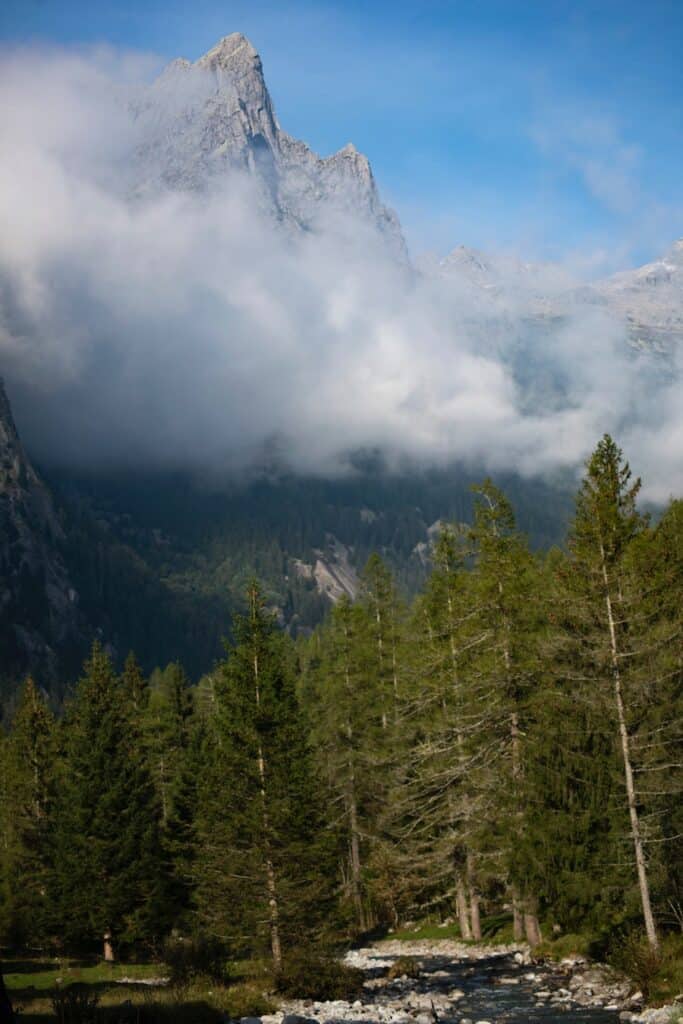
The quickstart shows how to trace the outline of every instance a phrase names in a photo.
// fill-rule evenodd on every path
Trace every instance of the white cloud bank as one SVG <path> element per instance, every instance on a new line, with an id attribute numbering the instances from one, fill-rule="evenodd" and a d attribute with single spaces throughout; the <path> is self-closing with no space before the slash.
<path id="1" fill-rule="evenodd" d="M 598 310 L 586 310 L 549 331 L 528 327 L 522 301 L 504 325 L 490 322 L 470 291 L 444 278 L 413 275 L 393 261 L 366 225 L 331 220 L 326 230 L 293 236 L 261 216 L 251 182 L 233 175 L 209 196 L 169 193 L 132 202 L 126 198 L 135 134 L 126 112 L 129 83 L 140 70 L 135 61 L 30 53 L 5 57 L 0 76 L 0 362 L 28 448 L 44 460 L 83 465 L 243 468 L 274 446 L 295 470 L 332 475 L 343 471 L 349 450 L 380 448 L 394 461 L 405 457 L 444 464 L 457 459 L 531 474 L 579 464 L 605 430 L 613 432 L 647 482 L 649 495 L 660 500 L 683 490 L 683 414 L 677 377 L 659 379 L 649 360 L 629 353 L 622 328 Z"/>

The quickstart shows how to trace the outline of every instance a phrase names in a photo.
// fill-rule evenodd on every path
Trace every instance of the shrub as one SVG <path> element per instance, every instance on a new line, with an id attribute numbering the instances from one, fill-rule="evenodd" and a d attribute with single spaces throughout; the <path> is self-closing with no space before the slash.
<path id="1" fill-rule="evenodd" d="M 98 1016 L 99 997 L 97 993 L 89 991 L 87 986 L 82 984 L 75 984 L 63 989 L 58 989 L 53 996 L 52 1001 L 53 1011 L 58 1024 L 96 1024 Z"/>
<path id="2" fill-rule="evenodd" d="M 414 979 L 420 977 L 420 966 L 419 962 L 415 957 L 407 956 L 401 956 L 396 959 L 388 970 L 387 977 L 390 981 L 404 976 Z"/>
<path id="3" fill-rule="evenodd" d="M 275 977 L 275 986 L 278 993 L 291 998 L 318 1000 L 350 1000 L 356 998 L 362 990 L 364 976 L 362 971 L 344 964 L 329 954 L 300 950 L 289 954 L 283 962 L 282 967 Z"/>
<path id="4" fill-rule="evenodd" d="M 613 942 L 609 962 L 633 980 L 646 998 L 650 995 L 653 984 L 662 966 L 662 958 L 661 954 L 653 950 L 645 938 L 639 932 L 631 932 L 622 935 L 619 939 Z"/>
<path id="5" fill-rule="evenodd" d="M 243 1017 L 257 1017 L 274 1012 L 275 1006 L 264 993 L 259 983 L 246 981 L 233 984 L 224 994 L 223 1008 L 228 1016 L 232 1019 L 238 1020 Z"/>
<path id="6" fill-rule="evenodd" d="M 170 937 L 164 945 L 163 958 L 169 969 L 172 984 L 176 986 L 187 986 L 196 980 L 203 979 L 218 982 L 226 982 L 228 955 L 224 945 L 217 940 L 204 936 L 195 936 L 190 938 Z"/>

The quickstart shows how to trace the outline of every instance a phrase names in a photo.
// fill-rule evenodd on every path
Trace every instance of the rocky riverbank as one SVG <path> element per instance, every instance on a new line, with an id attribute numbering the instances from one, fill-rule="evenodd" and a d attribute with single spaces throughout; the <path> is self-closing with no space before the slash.
<path id="1" fill-rule="evenodd" d="M 433 941 L 388 941 L 347 953 L 346 962 L 363 970 L 365 977 L 362 995 L 356 1001 L 286 1001 L 278 1013 L 262 1018 L 262 1024 L 334 1024 L 345 1021 L 378 1024 L 436 1024 L 440 1021 L 457 1024 L 492 1024 L 495 1020 L 515 1024 L 530 1021 L 546 1024 L 561 1020 L 566 1024 L 617 1024 L 624 1021 L 646 1024 L 668 1024 L 672 1009 L 644 1010 L 642 993 L 635 991 L 632 984 L 607 966 L 590 963 L 581 958 L 568 958 L 558 963 L 535 962 L 526 946 L 475 947 L 449 940 Z M 394 977 L 396 961 L 406 959 L 407 973 Z"/>

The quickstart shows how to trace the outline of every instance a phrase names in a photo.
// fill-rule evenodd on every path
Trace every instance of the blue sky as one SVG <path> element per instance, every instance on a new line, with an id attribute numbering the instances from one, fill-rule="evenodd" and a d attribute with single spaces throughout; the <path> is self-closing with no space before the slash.
<path id="1" fill-rule="evenodd" d="M 267 80 L 283 127 L 325 155 L 351 140 L 369 156 L 383 194 L 398 210 L 414 249 L 448 250 L 458 243 L 511 248 L 529 256 L 567 259 L 589 274 L 642 262 L 656 255 L 683 232 L 683 116 L 683 4 L 678 0 L 598 0 L 413 0 L 275 3 L 233 0 L 4 0 L 0 6 L 0 39 L 8 46 L 50 42 L 65 47 L 103 44 L 154 53 L 164 60 L 180 55 L 194 59 L 232 30 L 246 33 L 262 55 Z"/>

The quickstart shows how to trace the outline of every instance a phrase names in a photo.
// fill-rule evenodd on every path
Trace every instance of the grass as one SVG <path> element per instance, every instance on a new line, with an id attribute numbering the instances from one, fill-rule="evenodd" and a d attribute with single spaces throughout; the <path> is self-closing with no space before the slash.
<path id="1" fill-rule="evenodd" d="M 666 936 L 662 943 L 661 960 L 659 968 L 650 985 L 649 1001 L 657 1005 L 662 1005 L 670 1002 L 683 993 L 683 934 L 672 935 Z"/>
<path id="2" fill-rule="evenodd" d="M 273 1011 L 275 1006 L 267 994 L 273 988 L 273 980 L 260 962 L 234 964 L 231 983 L 221 984 L 198 980 L 185 985 L 163 986 L 136 984 L 147 979 L 162 978 L 169 973 L 163 963 L 105 964 L 63 959 L 3 960 L 4 978 L 14 1006 L 23 1024 L 46 1024 L 55 1020 L 52 999 L 56 993 L 78 984 L 98 997 L 96 1020 L 105 1024 L 194 1024 L 218 1024 L 228 1017 L 259 1016 Z M 131 983 L 120 983 L 123 978 L 132 979 Z"/>
<path id="3" fill-rule="evenodd" d="M 445 939 L 463 941 L 458 923 L 445 924 L 428 920 L 418 923 L 414 928 L 403 928 L 389 934 L 387 939 L 404 941 Z M 482 922 L 482 939 L 476 945 L 485 945 L 507 943 L 513 942 L 512 919 L 510 914 L 499 914 L 484 918 Z"/>
<path id="4" fill-rule="evenodd" d="M 459 928 L 456 924 L 443 925 L 439 924 L 425 923 L 417 925 L 415 928 L 405 928 L 397 930 L 389 934 L 387 938 L 394 940 L 407 941 L 424 939 L 426 940 L 449 939 L 455 939 L 459 940 L 461 936 Z"/>
<path id="5" fill-rule="evenodd" d="M 594 944 L 594 939 L 591 935 L 567 933 L 551 939 L 544 939 L 542 943 L 534 949 L 534 954 L 547 957 L 554 960 L 558 960 L 568 957 L 576 956 L 589 957 Z"/>
<path id="6" fill-rule="evenodd" d="M 648 1005 L 667 1005 L 683 993 L 683 934 L 671 934 L 663 937 L 659 961 L 649 953 L 644 937 L 629 950 L 617 949 L 608 958 L 610 963 L 633 980 L 634 984 L 645 993 Z M 542 943 L 533 952 L 557 960 L 572 955 L 590 956 L 595 950 L 595 937 L 584 934 L 568 934 Z M 683 1010 L 681 1016 L 683 1022 Z"/>
<path id="7" fill-rule="evenodd" d="M 21 960 L 3 959 L 3 970 L 5 982 L 10 992 L 34 990 L 39 991 L 53 991 L 58 984 L 62 987 L 75 983 L 82 983 L 92 985 L 114 983 L 123 978 L 142 980 L 151 978 L 164 977 L 167 973 L 165 966 L 157 963 L 135 964 L 110 964 L 103 962 L 94 963 L 60 958 L 56 959 Z"/>

